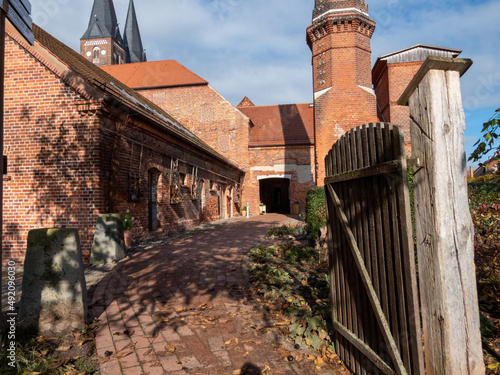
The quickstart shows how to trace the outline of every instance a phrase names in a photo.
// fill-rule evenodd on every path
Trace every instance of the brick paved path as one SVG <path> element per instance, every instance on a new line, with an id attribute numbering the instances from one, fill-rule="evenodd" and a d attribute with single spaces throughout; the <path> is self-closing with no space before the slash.
<path id="1" fill-rule="evenodd" d="M 334 374 L 334 372 L 318 372 L 312 362 L 306 363 L 289 362 L 282 354 L 284 344 L 269 319 L 243 296 L 247 286 L 245 254 L 263 239 L 268 229 L 281 223 L 287 218 L 282 215 L 270 214 L 240 221 L 216 229 L 161 245 L 133 255 L 119 263 L 96 287 L 93 298 L 93 314 L 100 320 L 96 333 L 96 346 L 100 358 L 108 357 L 109 361 L 101 363 L 101 374 L 176 374 L 310 374 Z"/>

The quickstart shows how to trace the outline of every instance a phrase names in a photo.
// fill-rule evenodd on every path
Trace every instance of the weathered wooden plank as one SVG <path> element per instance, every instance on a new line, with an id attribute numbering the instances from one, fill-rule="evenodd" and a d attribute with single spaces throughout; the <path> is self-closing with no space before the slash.
<path id="1" fill-rule="evenodd" d="M 363 259 L 366 259 L 366 253 L 368 250 L 364 243 L 365 235 L 364 237 L 363 223 L 364 219 L 362 210 L 363 194 L 364 189 L 362 188 L 360 180 L 355 180 L 351 182 L 353 189 L 352 197 L 354 198 L 354 211 L 356 235 L 356 239 L 363 257 Z M 357 143 L 357 136 L 358 130 L 354 128 L 349 131 L 350 150 L 352 162 L 351 169 L 355 170 L 360 168 L 360 162 L 358 156 L 361 150 L 362 145 Z M 368 318 L 366 309 L 360 308 L 358 314 L 358 336 L 360 340 L 365 341 L 366 337 L 365 331 L 366 327 L 366 323 Z M 358 351 L 360 366 L 360 370 L 357 372 L 361 375 L 367 375 L 365 363 L 366 361 L 363 353 Z M 358 306 L 365 306 L 364 302 L 363 293 L 358 293 Z M 369 272 L 372 271 L 370 267 Z"/>
<path id="2" fill-rule="evenodd" d="M 378 298 L 374 290 L 363 260 L 358 248 L 354 237 L 349 227 L 349 223 L 342 207 L 342 203 L 334 190 L 329 183 L 327 187 L 332 199 L 343 233 L 353 257 L 364 287 L 368 295 L 369 300 L 382 334 L 392 361 L 398 375 L 407 374 L 395 341 L 383 312 Z"/>
<path id="3" fill-rule="evenodd" d="M 386 173 L 392 173 L 396 172 L 399 168 L 399 163 L 396 161 L 391 161 L 384 163 L 373 166 L 357 169 L 333 176 L 329 176 L 325 178 L 325 184 L 330 183 L 335 183 L 354 180 L 355 179 L 360 179 L 374 176 Z"/>
<path id="4" fill-rule="evenodd" d="M 406 364 L 407 368 L 411 368 L 412 374 L 424 374 L 424 363 L 421 336 L 422 338 L 418 293 L 418 285 L 416 275 L 415 253 L 414 249 L 412 225 L 410 202 L 406 161 L 405 152 L 405 143 L 403 133 L 401 129 L 399 132 L 394 134 L 393 146 L 395 157 L 399 155 L 399 160 L 401 167 L 399 173 L 401 177 L 398 181 L 397 191 L 398 205 L 398 211 L 400 216 L 403 265 L 405 284 L 405 292 L 407 303 L 405 307 L 407 312 L 408 336 L 407 341 L 408 341 L 410 356 L 410 363 Z"/>
<path id="5" fill-rule="evenodd" d="M 347 315 L 347 305 L 346 300 L 348 299 L 346 287 L 346 278 L 344 270 L 345 268 L 344 250 L 342 244 L 342 237 L 339 221 L 336 222 L 337 230 L 337 239 L 340 245 L 338 254 L 339 262 L 339 270 L 341 306 L 341 321 L 345 326 L 348 322 Z M 335 174 L 339 174 L 342 173 L 340 144 L 337 142 L 334 147 L 335 160 L 333 165 Z M 348 344 L 343 337 L 340 340 L 340 353 L 341 357 L 345 362 L 349 361 Z M 334 211 L 338 221 L 339 219 L 335 210 Z"/>
<path id="6" fill-rule="evenodd" d="M 345 325 L 350 329 L 353 329 L 354 324 L 353 315 L 355 308 L 355 294 L 353 291 L 354 283 L 352 279 L 352 263 L 349 257 L 345 236 L 343 236 L 341 231 L 342 251 L 342 256 L 344 264 L 346 296 L 347 298 L 345 302 L 347 309 L 347 313 Z M 345 137 L 343 137 L 338 141 L 339 151 L 340 149 L 339 170 L 343 173 L 348 172 L 346 158 Z M 356 372 L 356 365 L 354 349 L 351 343 L 347 342 L 347 354 L 346 361 L 353 372 Z M 349 195 L 346 190 L 346 184 L 342 183 L 338 187 L 339 193 L 341 196 L 342 201 L 345 205 L 346 200 Z"/>
<path id="7" fill-rule="evenodd" d="M 30 44 L 34 44 L 34 36 L 32 32 L 32 20 L 29 14 L 28 6 L 26 7 L 18 0 L 10 0 L 8 1 L 0 1 L 0 8 L 3 9 L 6 14 L 7 19 L 12 23 L 21 34 Z"/>
<path id="8" fill-rule="evenodd" d="M 385 316 L 389 316 L 389 313 L 385 261 L 383 214 L 381 201 L 383 198 L 380 187 L 380 179 L 377 177 L 371 180 L 375 199 L 371 200 L 374 211 L 374 217 L 376 225 L 375 231 L 376 245 L 373 249 L 372 254 L 372 263 L 377 265 L 379 279 L 380 293 L 378 294 Z M 377 148 L 377 142 L 375 128 L 374 124 L 365 125 L 367 137 L 369 147 L 367 156 L 369 165 L 376 165 L 378 161 Z M 372 341 L 373 349 L 379 353 L 386 350 L 381 347 L 385 344 L 378 339 L 378 330 L 375 330 L 374 336 Z"/>
<path id="9" fill-rule="evenodd" d="M 345 327 L 339 322 L 334 320 L 333 323 L 334 329 L 336 330 L 352 344 L 362 353 L 379 369 L 384 373 L 382 374 L 392 375 L 396 374 L 392 368 L 386 363 L 383 360 L 377 353 L 373 351 L 370 346 L 366 344 L 363 340 L 359 338 L 351 331 Z"/>
<path id="10" fill-rule="evenodd" d="M 390 322 L 392 331 L 395 335 L 395 340 L 397 345 L 403 356 L 402 347 L 400 340 L 400 336 L 399 332 L 404 332 L 400 321 L 405 312 L 401 310 L 401 305 L 400 300 L 404 299 L 404 295 L 402 281 L 402 274 L 400 258 L 400 252 L 398 216 L 395 193 L 395 178 L 391 175 L 385 175 L 385 180 L 386 196 L 388 201 L 389 213 L 389 225 L 391 229 L 391 237 L 390 246 L 386 246 L 387 252 L 387 259 L 389 274 L 394 288 L 391 294 L 394 298 L 391 299 L 391 311 Z M 384 154 L 385 159 L 389 159 L 393 158 L 392 151 L 392 147 L 391 124 L 384 124 L 383 132 Z"/>
<path id="11" fill-rule="evenodd" d="M 355 334 L 359 336 L 362 322 L 362 313 L 360 297 L 360 285 L 356 280 L 357 278 L 353 263 L 349 261 L 350 282 L 352 294 L 352 329 Z M 357 193 L 354 184 L 352 183 L 344 183 L 345 188 L 344 190 L 345 196 L 344 201 L 348 208 L 346 211 L 351 228 L 356 239 L 358 238 L 358 232 L 356 210 Z M 351 138 L 352 132 L 347 132 L 343 138 L 343 147 L 345 150 L 345 164 L 347 172 L 354 170 L 353 159 L 353 152 Z M 354 361 L 355 365 L 353 368 L 356 373 L 362 374 L 362 370 L 360 364 L 360 357 L 361 353 L 357 350 L 353 350 Z M 346 256 L 350 256 L 349 252 Z"/>
<path id="12" fill-rule="evenodd" d="M 484 374 L 479 326 L 479 316 L 473 256 L 473 231 L 468 206 L 466 179 L 466 164 L 464 148 L 464 134 L 465 124 L 460 91 L 459 70 L 466 62 L 449 59 L 446 70 L 432 69 L 426 68 L 419 76 L 423 76 L 409 98 L 413 157 L 418 157 L 424 166 L 414 178 L 417 233 L 418 258 L 425 350 L 426 371 L 430 374 Z M 458 64 L 453 68 L 454 60 Z"/>

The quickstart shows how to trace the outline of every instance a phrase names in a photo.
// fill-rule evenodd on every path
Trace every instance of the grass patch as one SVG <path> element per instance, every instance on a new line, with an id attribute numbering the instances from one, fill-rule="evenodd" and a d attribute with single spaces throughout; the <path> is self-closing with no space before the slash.
<path id="1" fill-rule="evenodd" d="M 98 374 L 99 370 L 99 363 L 96 352 L 94 337 L 94 325 L 90 325 L 83 331 L 67 335 L 62 338 L 51 338 L 27 336 L 27 335 L 16 337 L 16 349 L 14 367 L 7 351 L 10 340 L 5 336 L 0 355 L 0 365 L 1 373 L 6 375 L 38 373 L 40 374 L 55 375 L 72 373 L 73 374 Z"/>

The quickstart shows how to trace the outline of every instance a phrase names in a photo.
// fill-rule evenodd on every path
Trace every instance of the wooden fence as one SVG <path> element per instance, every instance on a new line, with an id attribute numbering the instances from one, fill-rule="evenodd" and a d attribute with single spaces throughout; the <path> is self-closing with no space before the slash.
<path id="1" fill-rule="evenodd" d="M 332 290 L 332 313 L 336 337 L 336 348 L 340 357 L 355 374 L 422 374 L 424 370 L 414 251 L 403 135 L 402 129 L 391 124 L 373 123 L 353 129 L 344 135 L 333 147 L 326 159 L 327 176 L 325 186 L 327 199 L 328 231 L 330 254 L 330 270 Z"/>

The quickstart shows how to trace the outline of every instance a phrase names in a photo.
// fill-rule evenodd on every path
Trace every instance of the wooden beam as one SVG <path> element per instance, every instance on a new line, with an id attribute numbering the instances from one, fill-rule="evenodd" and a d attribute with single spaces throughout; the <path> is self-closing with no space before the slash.
<path id="1" fill-rule="evenodd" d="M 333 322 L 334 329 L 345 338 L 352 344 L 361 352 L 379 369 L 386 375 L 396 375 L 395 371 L 385 362 L 380 357 L 377 353 L 376 353 L 365 343 L 361 340 L 352 332 L 344 326 L 339 322 L 334 319 Z"/>
<path id="2" fill-rule="evenodd" d="M 472 63 L 462 59 L 441 59 L 441 64 L 426 63 L 429 67 L 420 81 L 414 81 L 415 88 L 408 99 L 411 118 L 412 153 L 414 158 L 419 158 L 424 167 L 414 178 L 417 249 L 421 299 L 426 369 L 428 375 L 481 375 L 485 372 L 482 351 L 474 258 L 474 232 L 469 209 L 466 176 L 466 158 L 464 146 L 465 119 L 463 110 L 460 85 L 460 72 Z"/>
<path id="3" fill-rule="evenodd" d="M 32 32 L 32 28 L 33 24 L 30 14 L 31 8 L 29 1 L 25 0 L 0 0 L 0 7 L 5 13 L 7 18 L 16 28 L 21 34 L 30 44 L 34 45 L 34 36 Z"/>
<path id="4" fill-rule="evenodd" d="M 369 177 L 386 173 L 392 173 L 398 170 L 400 166 L 397 161 L 391 161 L 389 162 L 383 163 L 375 166 L 367 167 L 344 173 L 333 176 L 329 176 L 325 178 L 325 185 L 330 184 L 358 179 Z"/>

